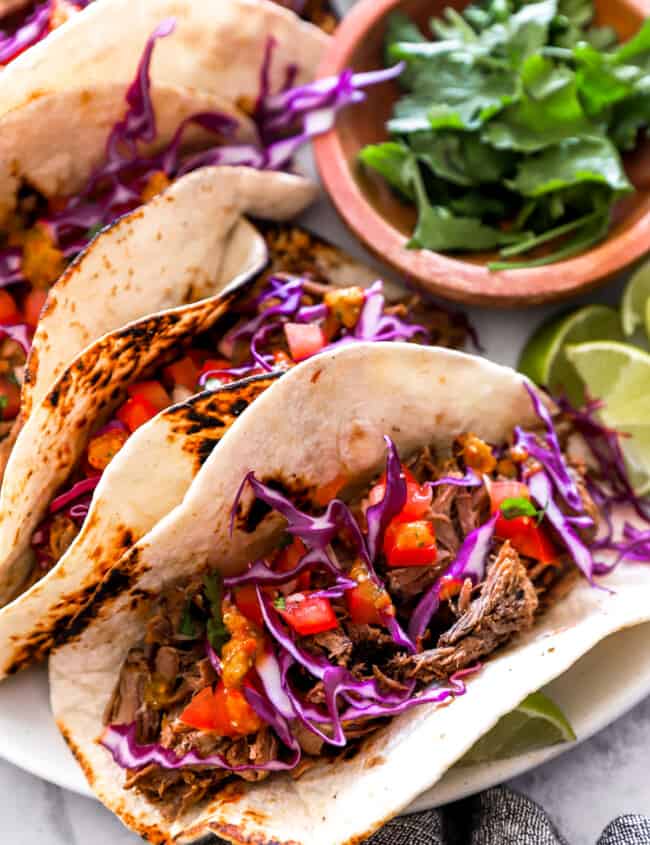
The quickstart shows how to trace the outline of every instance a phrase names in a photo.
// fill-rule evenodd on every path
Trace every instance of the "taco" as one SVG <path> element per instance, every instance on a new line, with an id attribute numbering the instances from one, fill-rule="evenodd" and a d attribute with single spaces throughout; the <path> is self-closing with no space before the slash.
<path id="1" fill-rule="evenodd" d="M 41 3 L 34 3 L 29 0 L 0 0 L 0 67 L 5 67 L 27 50 L 46 38 L 51 32 L 59 27 L 83 9 L 89 0 L 47 0 Z"/>
<path id="2" fill-rule="evenodd" d="M 141 211 L 128 215 L 94 241 L 77 265 L 77 276 L 68 283 L 82 291 L 111 258 L 117 277 L 130 279 L 128 293 L 109 303 L 123 323 L 121 308 L 133 306 L 128 297 L 163 306 L 169 293 L 192 302 L 131 323 L 86 346 L 64 373 L 30 376 L 32 407 L 11 454 L 0 495 L 0 602 L 7 605 L 0 613 L 0 675 L 10 674 L 45 655 L 54 643 L 64 640 L 66 625 L 86 605 L 113 561 L 179 502 L 196 473 L 233 419 L 274 377 L 299 361 L 338 346 L 366 341 L 405 340 L 426 344 L 463 345 L 468 331 L 463 318 L 413 296 L 388 301 L 372 271 L 296 226 L 265 225 L 263 237 L 240 217 L 243 210 L 271 208 L 277 217 L 297 210 L 304 199 L 304 183 L 295 177 L 240 168 L 204 168 L 185 177 Z M 247 403 L 208 393 L 249 376 L 261 377 L 247 389 Z M 66 321 L 48 340 L 65 348 L 79 342 L 77 327 Z M 61 280 L 55 291 L 54 306 L 65 310 L 77 297 L 68 297 Z M 114 285 L 109 271 L 103 271 L 101 289 Z M 197 393 L 196 400 L 156 415 Z M 150 236 L 161 229 L 168 233 L 162 241 Z"/>
<path id="3" fill-rule="evenodd" d="M 300 124 L 316 106 L 321 126 L 324 113 L 333 118 L 332 89 L 305 103 L 286 104 L 286 85 L 310 82 L 327 39 L 322 32 L 276 4 L 260 0 L 226 0 L 217 4 L 162 2 L 131 3 L 97 2 L 55 33 L 49 44 L 40 44 L 5 71 L 0 80 L 0 330 L 2 337 L 0 387 L 4 422 L 12 422 L 18 414 L 23 367 L 35 329 L 33 361 L 48 359 L 50 372 L 60 371 L 83 347 L 49 348 L 49 334 L 62 328 L 64 315 L 46 304 L 48 288 L 64 273 L 75 276 L 74 259 L 102 228 L 151 199 L 181 177 L 203 166 L 240 165 L 267 170 L 287 170 L 297 147 L 316 131 Z M 124 324 L 112 318 L 112 310 L 87 305 L 88 289 L 83 290 L 81 299 L 69 304 L 75 308 L 74 322 L 87 343 Z M 128 30 L 110 39 L 106 28 L 128 19 Z M 130 321 L 158 309 L 155 303 L 128 315 Z M 44 125 L 58 137 L 55 148 L 41 130 Z M 31 399 L 23 396 L 23 418 L 28 414 Z M 49 82 L 39 83 L 39 67 Z M 94 330 L 85 330 L 85 314 Z M 124 282 L 111 295 L 119 298 Z"/>
<path id="4" fill-rule="evenodd" d="M 566 669 L 608 633 L 649 619 L 650 570 L 630 561 L 613 568 L 597 586 L 596 548 L 616 549 L 631 560 L 648 560 L 647 545 L 614 539 L 610 529 L 621 526 L 620 495 L 610 463 L 589 470 L 583 455 L 605 455 L 601 428 L 591 454 L 579 431 L 589 432 L 586 416 L 556 412 L 520 374 L 464 353 L 400 344 L 340 348 L 305 362 L 272 385 L 232 426 L 196 477 L 183 502 L 116 564 L 71 638 L 50 660 L 51 700 L 57 723 L 98 797 L 130 827 L 154 843 L 188 843 L 211 833 L 233 843 L 285 842 L 336 845 L 364 839 L 432 784 L 511 708 Z M 648 520 L 648 512 L 632 496 L 629 501 Z"/>

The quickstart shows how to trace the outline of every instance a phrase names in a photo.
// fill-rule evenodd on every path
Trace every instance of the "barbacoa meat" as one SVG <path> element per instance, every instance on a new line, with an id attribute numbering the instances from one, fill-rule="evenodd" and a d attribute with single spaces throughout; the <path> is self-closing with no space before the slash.
<path id="1" fill-rule="evenodd" d="M 398 670 L 403 678 L 415 678 L 425 684 L 437 679 L 445 679 L 491 653 L 510 638 L 514 633 L 527 629 L 532 625 L 538 605 L 537 593 L 517 553 L 507 541 L 502 546 L 495 561 L 491 566 L 478 598 L 471 603 L 468 609 L 449 630 L 439 638 L 437 647 L 412 656 L 398 658 L 390 667 Z"/>

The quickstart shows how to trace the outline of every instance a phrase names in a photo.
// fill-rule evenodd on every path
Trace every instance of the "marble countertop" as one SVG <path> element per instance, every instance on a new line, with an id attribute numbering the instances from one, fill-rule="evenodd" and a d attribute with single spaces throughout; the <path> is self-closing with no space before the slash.
<path id="1" fill-rule="evenodd" d="M 573 845 L 594 845 L 603 828 L 615 816 L 628 813 L 650 813 L 650 779 L 648 775 L 647 758 L 650 745 L 650 697 L 625 716 L 603 731 L 559 758 L 511 782 L 510 786 L 526 794 L 543 806 L 563 836 Z M 18 845 L 87 845 L 137 845 L 141 840 L 123 828 L 117 819 L 98 803 L 68 792 L 38 779 L 0 760 L 0 841 Z"/>

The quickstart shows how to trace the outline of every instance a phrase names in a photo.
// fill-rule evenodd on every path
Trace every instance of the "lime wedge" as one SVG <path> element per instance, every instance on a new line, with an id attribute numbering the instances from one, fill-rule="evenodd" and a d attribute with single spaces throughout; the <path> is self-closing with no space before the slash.
<path id="1" fill-rule="evenodd" d="M 576 737 L 570 724 L 558 706 L 540 691 L 529 696 L 513 711 L 502 717 L 492 730 L 479 740 L 460 761 L 462 765 L 492 761 L 515 756 L 564 742 L 575 741 Z"/>
<path id="2" fill-rule="evenodd" d="M 613 309 L 602 305 L 589 305 L 545 322 L 534 334 L 525 346 L 519 361 L 519 369 L 532 380 L 538 384 L 548 387 L 551 392 L 565 392 L 574 404 L 581 404 L 583 400 L 583 385 L 574 368 L 565 355 L 565 345 L 597 340 L 623 340 L 618 312 Z"/>
<path id="3" fill-rule="evenodd" d="M 621 302 L 621 318 L 624 334 L 629 337 L 633 335 L 637 329 L 643 326 L 646 321 L 646 306 L 650 296 L 650 261 L 641 267 L 631 278 L 626 287 Z"/>
<path id="4" fill-rule="evenodd" d="M 600 341 L 569 346 L 566 351 L 567 356 L 584 382 L 590 395 L 603 400 L 604 406 L 599 415 L 604 424 L 622 433 L 621 443 L 633 484 L 639 494 L 646 492 L 650 485 L 650 354 L 631 345 L 610 341 Z"/>

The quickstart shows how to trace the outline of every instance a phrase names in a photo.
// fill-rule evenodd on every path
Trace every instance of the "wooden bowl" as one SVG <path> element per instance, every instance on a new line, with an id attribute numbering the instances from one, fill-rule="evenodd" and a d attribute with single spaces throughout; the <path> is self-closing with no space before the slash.
<path id="1" fill-rule="evenodd" d="M 579 256 L 541 268 L 490 272 L 485 265 L 496 256 L 481 254 L 448 255 L 426 250 L 408 250 L 404 246 L 415 225 L 415 209 L 400 201 L 377 174 L 359 166 L 357 156 L 364 145 L 387 139 L 385 125 L 400 90 L 394 82 L 368 88 L 366 102 L 346 108 L 339 115 L 334 129 L 315 140 L 316 161 L 323 181 L 341 216 L 372 252 L 429 291 L 460 302 L 499 307 L 517 307 L 565 298 L 597 285 L 643 257 L 650 249 L 650 143 L 645 143 L 625 160 L 627 172 L 638 191 L 615 207 L 614 222 L 607 239 Z M 361 0 L 342 22 L 319 71 L 321 77 L 337 74 L 350 67 L 359 72 L 383 67 L 382 47 L 388 14 L 399 8 L 425 29 L 429 18 L 449 6 L 461 9 L 468 4 L 462 0 Z M 634 35 L 650 11 L 647 0 L 596 0 L 599 24 L 612 26 L 623 41 Z"/>

